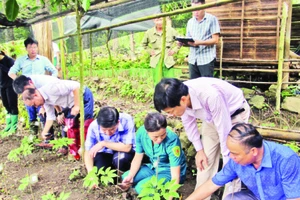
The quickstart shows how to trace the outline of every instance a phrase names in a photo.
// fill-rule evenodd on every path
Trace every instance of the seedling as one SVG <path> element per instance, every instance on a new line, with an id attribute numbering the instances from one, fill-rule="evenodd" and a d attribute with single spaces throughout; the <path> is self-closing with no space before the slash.
<path id="1" fill-rule="evenodd" d="M 18 190 L 24 191 L 28 186 L 31 186 L 38 182 L 38 176 L 37 174 L 33 174 L 29 176 L 27 175 L 22 179 L 20 181 L 21 184 L 19 185 Z"/>
<path id="2" fill-rule="evenodd" d="M 84 181 L 83 186 L 88 188 L 89 190 L 99 185 L 99 183 L 100 183 L 105 186 L 106 186 L 110 183 L 112 183 L 114 182 L 113 178 L 116 177 L 117 177 L 116 170 L 113 169 L 113 171 L 109 166 L 105 171 L 103 167 L 98 170 L 97 167 L 94 166 L 93 168 L 87 175 L 84 179 Z"/>
<path id="3" fill-rule="evenodd" d="M 71 192 L 67 193 L 61 192 L 59 196 L 57 197 L 52 193 L 48 192 L 47 194 L 42 196 L 42 200 L 67 200 L 70 196 Z"/>
<path id="4" fill-rule="evenodd" d="M 64 147 L 69 145 L 73 143 L 74 139 L 66 138 L 60 138 L 56 140 L 52 140 L 51 139 L 50 144 L 53 144 L 52 150 L 53 148 L 53 150 L 57 150 Z"/>
<path id="5" fill-rule="evenodd" d="M 76 170 L 78 169 L 74 170 L 73 171 L 70 175 L 69 178 L 70 182 L 71 181 L 78 179 L 79 176 L 80 178 L 80 170 Z"/>

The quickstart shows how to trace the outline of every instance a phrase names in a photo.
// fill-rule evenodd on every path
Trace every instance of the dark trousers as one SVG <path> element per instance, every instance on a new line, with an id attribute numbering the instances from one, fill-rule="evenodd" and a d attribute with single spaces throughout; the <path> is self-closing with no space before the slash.
<path id="1" fill-rule="evenodd" d="M 130 169 L 131 162 L 133 159 L 135 152 L 133 151 L 131 151 L 127 153 L 123 152 L 115 152 L 112 154 L 102 152 L 98 153 L 94 159 L 94 166 L 95 166 L 99 169 L 102 167 L 106 168 L 110 167 L 114 169 L 118 169 L 118 161 L 119 163 L 119 170 L 124 171 L 126 171 Z M 118 155 L 119 157 L 119 162 L 118 159 Z"/>
<path id="2" fill-rule="evenodd" d="M 189 62 L 189 71 L 190 79 L 193 79 L 201 77 L 213 77 L 215 63 L 216 61 L 216 59 L 214 59 L 214 60 L 207 64 L 203 65 L 197 65 L 197 63 L 193 64 L 190 64 Z"/>
<path id="3" fill-rule="evenodd" d="M 8 114 L 17 115 L 18 115 L 18 95 L 14 92 L 13 87 L 8 87 L 6 88 L 1 88 L 1 95 L 3 104 L 8 113 Z"/>

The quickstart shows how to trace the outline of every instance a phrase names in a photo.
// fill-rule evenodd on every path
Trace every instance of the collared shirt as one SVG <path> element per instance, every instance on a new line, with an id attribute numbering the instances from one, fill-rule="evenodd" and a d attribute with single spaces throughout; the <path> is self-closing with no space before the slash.
<path id="1" fill-rule="evenodd" d="M 153 69 L 154 68 L 156 67 L 159 61 L 161 53 L 162 41 L 162 33 L 157 32 L 155 27 L 152 28 L 146 31 L 145 35 L 142 41 L 142 46 L 146 49 L 149 54 L 151 54 L 152 49 L 153 50 L 155 51 L 155 55 L 150 57 L 150 65 Z M 178 52 L 179 48 L 177 44 L 176 45 L 175 37 L 179 35 L 177 31 L 173 28 L 171 26 L 167 26 L 166 31 L 166 49 L 164 63 L 168 69 L 169 68 L 172 67 L 175 63 L 173 56 L 168 56 L 168 50 L 172 50 L 176 53 Z"/>
<path id="2" fill-rule="evenodd" d="M 29 59 L 28 55 L 25 56 L 23 56 L 17 59 L 14 64 L 11 68 L 9 72 L 9 74 L 11 73 L 16 74 L 21 71 L 22 71 L 22 75 L 29 76 L 27 75 L 37 74 L 44 75 L 46 71 L 47 71 L 51 72 L 52 76 L 57 77 L 58 73 L 58 71 L 57 70 L 49 60 L 49 59 L 43 56 L 39 55 L 38 54 L 34 60 Z"/>
<path id="3" fill-rule="evenodd" d="M 222 186 L 236 178 L 239 177 L 244 184 L 250 189 L 259 200 L 280 200 L 300 198 L 300 157 L 288 147 L 272 142 L 264 141 L 263 144 L 264 153 L 261 165 L 257 170 L 252 164 L 244 166 L 237 164 L 231 158 L 229 161 L 220 172 L 215 175 L 212 180 L 217 186 Z"/>
<path id="4" fill-rule="evenodd" d="M 33 83 L 35 87 L 36 88 L 40 88 L 48 84 L 54 83 L 58 81 L 59 81 L 59 79 L 55 77 L 46 75 L 29 75 L 31 76 L 27 76 L 30 78 Z"/>
<path id="5" fill-rule="evenodd" d="M 194 146 L 196 151 L 203 149 L 202 145 L 196 119 L 200 119 L 209 123 L 213 123 L 215 126 L 219 136 L 222 155 L 228 155 L 229 152 L 226 145 L 226 139 L 232 127 L 231 119 L 231 115 L 237 110 L 242 107 L 244 101 L 245 101 L 242 90 L 236 87 L 225 81 L 215 78 L 202 77 L 196 79 L 188 80 L 183 83 L 188 86 L 189 90 L 190 99 L 191 99 L 192 108 L 187 108 L 185 112 L 181 117 L 188 139 L 192 142 Z"/>
<path id="6" fill-rule="evenodd" d="M 184 153 L 181 147 L 181 144 L 179 138 L 175 133 L 168 129 L 166 129 L 167 135 L 165 139 L 159 144 L 153 144 L 144 126 L 141 126 L 138 130 L 136 134 L 136 153 L 144 153 L 150 158 L 151 164 L 147 164 L 150 168 L 155 169 L 155 163 L 159 164 L 157 168 L 159 172 L 165 170 L 170 170 L 170 167 L 175 167 L 180 166 L 180 171 L 181 177 L 185 177 L 186 169 L 186 161 Z"/>
<path id="7" fill-rule="evenodd" d="M 194 17 L 189 20 L 187 26 L 186 35 L 187 37 L 191 37 L 195 40 L 202 40 L 204 41 L 212 38 L 212 35 L 215 34 L 220 33 L 220 28 L 218 20 L 214 15 L 207 13 L 206 12 L 204 17 L 200 22 Z M 201 45 L 197 47 L 190 47 L 190 51 L 189 55 L 188 60 L 189 63 L 194 65 L 197 61 L 197 65 L 204 65 L 209 63 L 216 58 L 216 45 L 212 45 L 208 46 L 205 45 Z"/>
<path id="8" fill-rule="evenodd" d="M 99 142 L 103 141 L 107 141 L 117 143 L 131 144 L 132 146 L 132 150 L 135 150 L 135 130 L 133 118 L 128 114 L 124 113 L 120 113 L 119 118 L 120 122 L 116 131 L 112 136 L 109 136 L 105 134 L 101 131 L 100 125 L 98 125 L 97 120 L 94 120 L 90 125 L 88 129 L 87 138 L 86 136 L 85 146 L 86 150 L 89 150 L 95 145 Z M 99 152 L 103 152 L 112 154 L 113 152 L 114 151 L 105 147 L 104 148 L 99 151 Z"/>
<path id="9" fill-rule="evenodd" d="M 66 80 L 62 80 L 56 79 L 58 80 L 54 83 L 48 84 L 40 88 L 38 88 L 38 90 L 44 99 L 45 100 L 44 105 L 43 105 L 47 115 L 47 120 L 54 120 L 56 119 L 54 107 L 56 105 L 58 105 L 64 108 L 71 108 L 74 104 L 74 99 L 73 90 L 74 90 L 80 87 L 80 83 L 76 81 Z"/>

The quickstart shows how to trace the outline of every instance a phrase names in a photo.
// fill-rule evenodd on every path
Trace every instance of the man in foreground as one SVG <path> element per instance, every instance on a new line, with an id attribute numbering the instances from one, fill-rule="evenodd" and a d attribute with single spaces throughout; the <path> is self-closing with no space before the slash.
<path id="1" fill-rule="evenodd" d="M 288 147 L 273 142 L 265 141 L 256 129 L 250 124 L 241 123 L 235 125 L 228 136 L 227 141 L 227 146 L 230 152 L 230 159 L 223 169 L 212 178 L 195 190 L 186 200 L 198 200 L 203 199 L 210 195 L 219 188 L 229 182 L 238 177 L 241 179 L 248 189 L 228 195 L 225 200 L 235 199 L 233 200 L 281 200 L 287 199 L 300 200 L 300 157 Z"/>

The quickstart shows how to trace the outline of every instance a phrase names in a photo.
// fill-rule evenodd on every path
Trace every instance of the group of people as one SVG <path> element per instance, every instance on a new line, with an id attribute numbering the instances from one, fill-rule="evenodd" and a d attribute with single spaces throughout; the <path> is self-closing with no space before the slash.
<path id="1" fill-rule="evenodd" d="M 95 165 L 98 169 L 111 167 L 124 172 L 122 176 L 122 188 L 126 189 L 132 186 L 137 193 L 141 192 L 144 184 L 154 176 L 165 179 L 165 181 L 175 180 L 176 183 L 183 184 L 186 178 L 187 163 L 178 135 L 168 128 L 166 115 L 181 117 L 185 131 L 196 152 L 195 161 L 197 168 L 197 183 L 194 191 L 187 200 L 209 199 L 211 194 L 225 184 L 224 199 L 285 199 L 300 199 L 300 160 L 297 154 L 285 146 L 264 140 L 255 127 L 248 123 L 250 108 L 241 90 L 223 80 L 212 78 L 215 59 L 215 45 L 218 41 L 220 30 L 217 18 L 201 10 L 193 12 L 193 18 L 189 20 L 187 27 L 187 36 L 193 37 L 194 41 L 190 43 L 189 65 L 191 80 L 183 82 L 175 78 L 166 78 L 158 81 L 154 90 L 154 107 L 158 112 L 149 113 L 144 120 L 144 124 L 136 131 L 133 117 L 126 113 L 120 113 L 116 108 L 109 106 L 102 107 L 94 120 L 94 102 L 91 90 L 75 81 L 57 79 L 57 70 L 48 59 L 38 54 L 38 43 L 33 39 L 29 38 L 24 42 L 28 55 L 18 58 L 15 62 L 2 52 L 0 54 L 1 97 L 7 111 L 5 132 L 16 132 L 18 117 L 17 94 L 21 94 L 29 114 L 32 132 L 37 133 L 36 121 L 38 112 L 44 124 L 41 134 L 45 141 L 43 145 L 47 146 L 47 141 L 53 138 L 53 132 L 52 127 L 54 120 L 68 127 L 67 137 L 74 139 L 74 143 L 69 146 L 69 152 L 79 159 L 80 138 L 79 133 L 79 126 L 80 96 L 82 96 L 84 107 L 85 146 L 84 161 L 88 173 Z M 143 43 L 146 47 L 150 42 L 154 47 L 161 43 L 161 19 L 156 19 L 154 28 L 146 33 Z M 167 57 L 172 56 L 178 51 L 179 47 L 171 43 L 167 45 L 168 50 L 165 61 L 167 67 L 173 66 L 173 60 Z M 159 49 L 148 50 L 152 58 L 151 65 L 155 66 L 160 53 Z M 205 0 L 192 0 L 192 6 L 203 4 Z M 178 33 L 173 30 L 166 34 L 172 38 Z M 223 163 L 222 170 L 218 172 L 221 154 Z M 202 120 L 201 131 L 198 130 L 197 119 Z M 241 190 L 241 181 L 247 188 Z M 51 72 L 51 76 L 43 74 L 47 71 Z M 78 91 L 83 86 L 83 95 Z"/>

